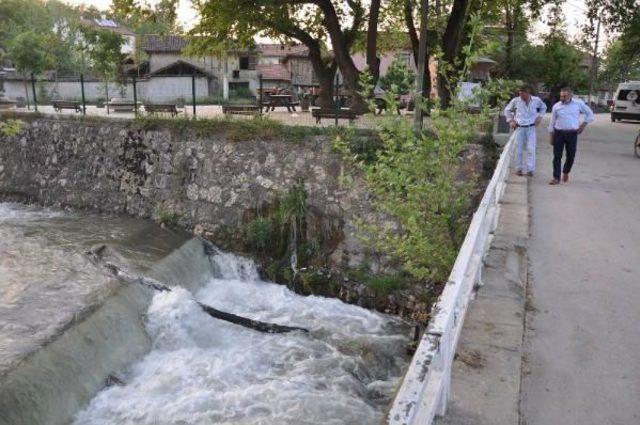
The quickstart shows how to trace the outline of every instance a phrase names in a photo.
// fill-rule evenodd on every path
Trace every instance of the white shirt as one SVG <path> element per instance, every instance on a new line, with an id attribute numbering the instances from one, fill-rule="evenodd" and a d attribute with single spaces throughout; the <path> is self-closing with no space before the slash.
<path id="1" fill-rule="evenodd" d="M 547 109 L 546 104 L 538 97 L 532 95 L 528 103 L 523 100 L 519 96 L 512 99 L 505 108 L 504 114 L 508 121 L 511 121 L 514 117 L 517 124 L 521 126 L 527 126 L 535 123 L 536 118 L 543 117 Z"/>
<path id="2" fill-rule="evenodd" d="M 580 123 L 580 114 L 584 114 L 584 122 L 589 123 L 593 122 L 595 118 L 591 109 L 581 100 L 572 98 L 571 101 L 565 104 L 559 101 L 553 106 L 551 118 L 549 125 L 549 132 L 553 132 L 554 129 L 561 130 L 578 130 Z"/>

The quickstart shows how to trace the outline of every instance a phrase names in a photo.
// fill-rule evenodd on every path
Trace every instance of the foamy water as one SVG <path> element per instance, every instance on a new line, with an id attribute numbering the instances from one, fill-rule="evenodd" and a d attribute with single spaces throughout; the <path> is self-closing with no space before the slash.
<path id="1" fill-rule="evenodd" d="M 319 297 L 300 297 L 282 286 L 259 281 L 252 262 L 222 252 L 211 259 L 220 277 L 209 281 L 195 296 L 181 288 L 155 295 L 146 318 L 146 327 L 153 341 L 153 351 L 118 376 L 125 384 L 104 388 L 76 418 L 75 424 L 173 424 L 320 424 L 327 425 L 350 424 L 374 424 L 379 422 L 405 366 L 406 327 L 394 319 L 331 299 Z M 311 333 L 264 334 L 209 317 L 194 303 L 194 298 L 221 310 L 260 320 L 309 328 Z"/>

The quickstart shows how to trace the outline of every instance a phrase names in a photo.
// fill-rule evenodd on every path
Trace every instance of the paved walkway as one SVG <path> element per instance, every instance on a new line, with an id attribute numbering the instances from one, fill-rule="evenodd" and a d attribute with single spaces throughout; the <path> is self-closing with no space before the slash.
<path id="1" fill-rule="evenodd" d="M 467 315 L 453 370 L 452 396 L 446 416 L 436 422 L 443 425 L 640 425 L 640 160 L 633 155 L 633 141 L 640 125 L 630 123 L 611 123 L 604 113 L 580 137 L 576 161 L 569 184 L 550 186 L 552 152 L 544 127 L 539 132 L 538 151 L 538 170 L 534 178 L 510 177 L 495 238 L 487 258 L 484 281 Z M 520 253 L 528 257 L 523 270 Z M 524 282 L 528 287 L 525 301 Z"/>
<path id="2" fill-rule="evenodd" d="M 528 315 L 521 411 L 524 425 L 640 425 L 640 160 L 633 155 L 632 143 L 639 128 L 638 124 L 609 122 L 609 115 L 600 115 L 580 138 L 576 161 L 569 185 L 547 186 L 551 173 L 551 151 L 545 134 L 538 146 L 539 170 L 531 185 L 532 224 L 529 254 L 531 275 L 529 285 L 534 311 Z"/>

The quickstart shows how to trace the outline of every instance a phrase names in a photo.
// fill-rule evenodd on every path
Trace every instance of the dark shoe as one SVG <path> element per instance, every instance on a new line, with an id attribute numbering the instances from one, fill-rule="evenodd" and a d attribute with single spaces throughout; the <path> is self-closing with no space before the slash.
<path id="1" fill-rule="evenodd" d="M 560 184 L 560 180 L 555 178 L 553 179 L 549 182 L 549 185 L 556 185 Z"/>
<path id="2" fill-rule="evenodd" d="M 521 176 L 523 176 L 523 172 L 521 170 L 517 170 L 516 173 L 516 175 Z"/>
<path id="3" fill-rule="evenodd" d="M 567 173 L 563 173 L 562 180 L 564 182 L 568 182 L 569 178 L 569 174 Z"/>
<path id="4" fill-rule="evenodd" d="M 533 177 L 534 175 L 533 171 L 530 171 L 526 174 L 530 177 Z"/>

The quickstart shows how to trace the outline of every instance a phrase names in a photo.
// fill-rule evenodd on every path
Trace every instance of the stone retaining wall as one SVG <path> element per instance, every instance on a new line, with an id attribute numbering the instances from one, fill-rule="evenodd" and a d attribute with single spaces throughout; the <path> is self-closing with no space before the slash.
<path id="1" fill-rule="evenodd" d="M 138 122 L 41 116 L 37 118 L 22 116 L 25 123 L 19 134 L 12 136 L 0 135 L 0 199 L 16 193 L 45 205 L 66 206 L 157 218 L 176 217 L 179 225 L 211 240 L 222 248 L 237 252 L 247 250 L 247 223 L 257 216 L 272 212 L 278 198 L 298 182 L 302 182 L 307 195 L 306 216 L 307 242 L 316 237 L 322 245 L 304 265 L 299 277 L 296 289 L 303 292 L 337 296 L 346 301 L 392 313 L 423 317 L 429 306 L 429 289 L 421 285 L 403 293 L 377 294 L 362 283 L 351 281 L 343 273 L 348 269 L 365 268 L 376 273 L 384 257 L 367 251 L 358 237 L 356 223 L 360 220 L 382 226 L 395 224 L 374 211 L 369 204 L 369 194 L 361 177 L 344 162 L 340 154 L 332 151 L 330 135 L 312 131 L 289 137 L 287 131 L 259 134 L 225 130 L 222 122 L 220 131 L 213 125 L 204 132 L 200 126 L 190 124 L 145 126 Z M 483 170 L 482 148 L 472 144 L 463 171 L 471 175 Z M 271 259 L 271 266 L 288 267 L 288 259 Z M 274 280 L 289 281 L 281 272 Z"/>

